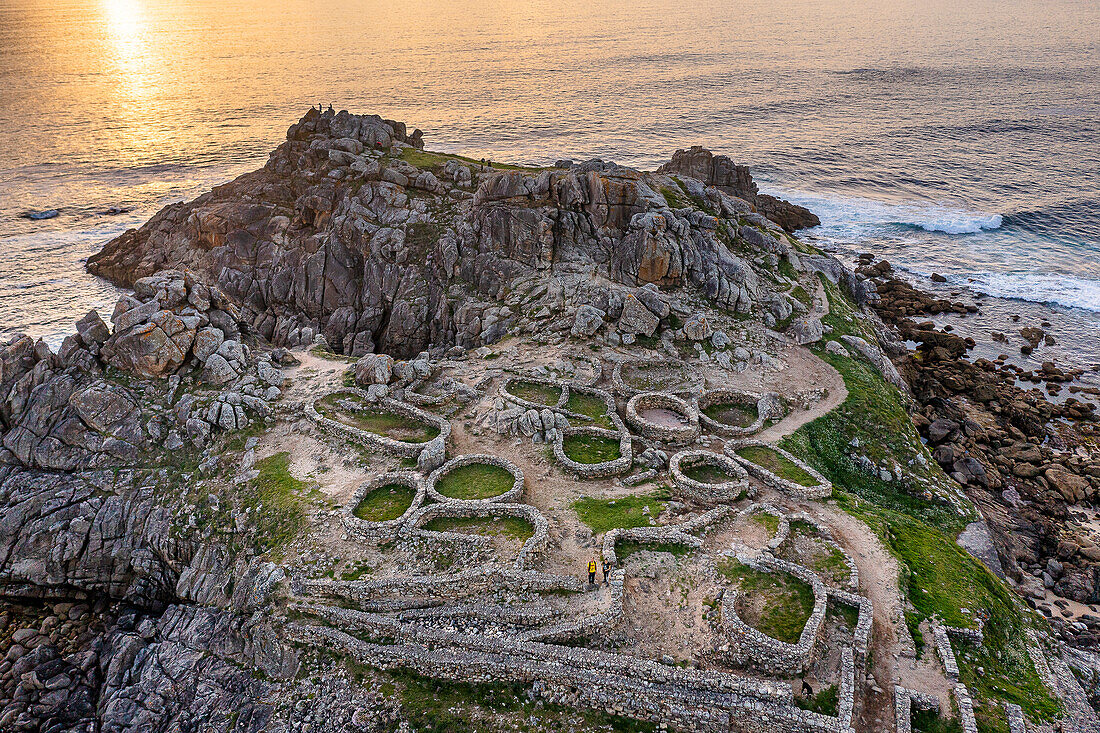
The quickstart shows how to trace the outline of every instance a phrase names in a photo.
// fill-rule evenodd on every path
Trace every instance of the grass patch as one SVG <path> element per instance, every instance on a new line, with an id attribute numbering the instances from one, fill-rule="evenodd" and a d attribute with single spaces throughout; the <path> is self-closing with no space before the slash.
<path id="1" fill-rule="evenodd" d="M 616 460 L 621 456 L 620 441 L 617 437 L 595 435 L 573 434 L 565 437 L 563 441 L 563 450 L 566 456 L 577 463 L 586 464 L 596 464 Z"/>
<path id="2" fill-rule="evenodd" d="M 917 658 L 921 658 L 923 655 L 925 644 L 924 636 L 920 626 L 923 619 L 920 614 L 906 611 L 904 614 L 906 625 L 914 642 L 914 646 Z"/>
<path id="3" fill-rule="evenodd" d="M 422 169 L 429 169 L 442 168 L 448 160 L 454 160 L 464 164 L 480 168 L 481 161 L 461 155 L 446 153 L 431 152 L 410 147 L 403 149 L 400 155 L 400 159 Z M 493 170 L 509 170 L 532 171 L 545 170 L 549 168 L 533 167 L 501 163 L 497 161 L 492 161 Z"/>
<path id="4" fill-rule="evenodd" d="M 613 429 L 614 425 L 607 412 L 607 405 L 604 399 L 597 396 L 571 391 L 564 409 L 592 418 L 594 424 L 598 426 Z"/>
<path id="5" fill-rule="evenodd" d="M 667 505 L 664 500 L 668 497 L 663 493 L 644 496 L 629 496 L 616 499 L 600 499 L 585 497 L 571 504 L 581 520 L 597 534 L 602 534 L 613 528 L 631 528 L 651 525 L 654 518 L 664 511 Z"/>
<path id="6" fill-rule="evenodd" d="M 840 618 L 853 632 L 858 623 L 859 608 L 834 601 L 830 598 L 827 603 L 826 612 L 826 618 Z"/>
<path id="7" fill-rule="evenodd" d="M 763 512 L 756 512 L 752 514 L 751 519 L 765 528 L 770 535 L 775 535 L 778 530 L 780 518 L 772 514 Z"/>
<path id="8" fill-rule="evenodd" d="M 818 692 L 806 697 L 798 696 L 794 698 L 794 704 L 801 709 L 834 717 L 838 715 L 839 695 L 838 685 L 833 684 L 822 688 Z"/>
<path id="9" fill-rule="evenodd" d="M 812 307 L 813 303 L 813 297 L 800 285 L 796 285 L 790 292 L 791 296 L 808 307 Z"/>
<path id="10" fill-rule="evenodd" d="M 764 468 L 774 474 L 786 480 L 808 487 L 816 486 L 819 482 L 811 475 L 773 449 L 763 446 L 745 446 L 736 450 L 738 455 Z"/>
<path id="11" fill-rule="evenodd" d="M 413 488 L 402 484 L 389 484 L 378 487 L 367 494 L 353 510 L 353 515 L 362 520 L 375 522 L 392 520 L 401 517 L 413 502 L 417 491 Z"/>
<path id="12" fill-rule="evenodd" d="M 436 490 L 445 497 L 464 500 L 491 498 L 509 491 L 515 483 L 515 478 L 509 471 L 494 465 L 482 463 L 475 463 L 455 468 L 444 474 L 436 484 Z"/>
<path id="13" fill-rule="evenodd" d="M 764 605 L 754 625 L 760 631 L 776 639 L 789 643 L 797 643 L 803 630 L 813 611 L 814 600 L 812 587 L 795 577 L 782 573 L 767 573 L 758 571 L 733 559 L 729 559 L 719 564 L 718 569 L 727 578 L 736 584 L 742 593 L 739 600 L 763 600 Z M 742 616 L 746 623 L 751 623 L 747 615 Z"/>
<path id="14" fill-rule="evenodd" d="M 846 562 L 843 553 L 836 549 L 822 544 L 822 549 L 826 550 L 826 554 L 815 556 L 811 562 L 812 568 L 821 575 L 832 578 L 835 582 L 841 582 L 850 577 L 851 571 Z"/>
<path id="15" fill-rule="evenodd" d="M 492 517 L 438 517 L 426 523 L 423 527 L 426 531 L 445 532 L 453 532 L 491 536 L 504 536 L 524 542 L 534 535 L 534 529 L 528 521 L 520 517 L 504 516 Z"/>
<path id="16" fill-rule="evenodd" d="M 339 354 L 324 346 L 320 345 L 315 345 L 310 348 L 309 353 L 316 357 L 332 361 L 340 361 L 348 363 L 354 363 L 356 359 L 345 355 Z"/>
<path id="17" fill-rule="evenodd" d="M 1051 695 L 1036 673 L 1023 645 L 1018 638 L 1005 637 L 1001 629 L 987 627 L 986 644 L 981 647 L 953 640 L 960 671 L 960 679 L 970 690 L 972 696 L 979 700 L 1006 700 L 1018 704 L 1033 721 L 1050 721 L 1060 714 L 1061 706 Z M 984 705 L 974 710 L 981 729 L 997 730 L 999 725 L 1008 728 L 1001 706 Z M 984 671 L 980 676 L 977 672 L 978 667 Z"/>
<path id="18" fill-rule="evenodd" d="M 708 462 L 701 462 L 687 467 L 681 466 L 682 473 L 688 478 L 701 483 L 712 484 L 719 484 L 726 483 L 734 479 L 728 474 L 717 464 Z"/>
<path id="19" fill-rule="evenodd" d="M 413 728 L 421 733 L 478 733 L 501 724 L 510 729 L 526 732 L 573 729 L 576 716 L 583 719 L 582 729 L 586 731 L 613 733 L 655 733 L 658 725 L 594 711 L 579 711 L 557 705 L 531 702 L 528 698 L 529 687 L 520 683 L 506 684 L 465 683 L 427 677 L 405 670 L 374 673 L 365 666 L 345 661 L 354 678 L 360 679 L 376 674 L 383 679 L 381 690 L 386 697 L 397 695 L 400 701 L 402 713 Z"/>
<path id="20" fill-rule="evenodd" d="M 257 461 L 254 467 L 260 474 L 250 482 L 241 497 L 243 506 L 253 510 L 252 519 L 255 528 L 254 542 L 258 551 L 263 552 L 279 549 L 294 539 L 306 525 L 306 497 L 310 492 L 309 484 L 293 477 L 289 472 L 289 453 L 281 452 Z"/>
<path id="21" fill-rule="evenodd" d="M 440 432 L 438 427 L 382 409 L 371 407 L 356 395 L 348 393 L 333 393 L 317 401 L 316 406 L 319 412 L 326 417 L 365 431 L 409 443 L 425 443 L 437 437 Z M 355 405 L 354 409 L 349 409 L 346 404 Z"/>
<path id="22" fill-rule="evenodd" d="M 630 540 L 624 540 L 616 544 L 616 555 L 620 565 L 629 557 L 637 552 L 644 550 L 669 553 L 677 557 L 685 556 L 695 551 L 695 548 L 679 543 L 647 543 Z"/>
<path id="23" fill-rule="evenodd" d="M 556 406 L 561 394 L 561 388 L 527 381 L 514 381 L 509 384 L 507 391 L 514 396 L 533 403 L 552 407 Z"/>
<path id="24" fill-rule="evenodd" d="M 792 281 L 797 282 L 798 280 L 798 274 L 792 264 L 786 256 L 779 259 L 778 265 L 778 269 L 781 275 Z"/>
<path id="25" fill-rule="evenodd" d="M 941 715 L 939 710 L 920 710 L 911 712 L 911 720 L 913 733 L 962 733 L 962 727 L 959 719 L 944 719 Z"/>
<path id="26" fill-rule="evenodd" d="M 716 422 L 727 425 L 745 428 L 750 426 L 758 419 L 758 412 L 757 403 L 750 401 L 741 401 L 739 402 L 728 402 L 712 404 L 703 409 L 703 414 Z"/>

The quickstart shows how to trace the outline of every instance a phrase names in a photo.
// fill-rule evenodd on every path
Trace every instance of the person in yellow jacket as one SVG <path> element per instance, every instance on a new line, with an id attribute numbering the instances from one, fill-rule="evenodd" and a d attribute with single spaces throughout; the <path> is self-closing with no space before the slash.
<path id="1" fill-rule="evenodd" d="M 595 559 L 593 557 L 588 564 L 589 584 L 595 584 L 595 580 L 597 568 L 597 564 Z"/>

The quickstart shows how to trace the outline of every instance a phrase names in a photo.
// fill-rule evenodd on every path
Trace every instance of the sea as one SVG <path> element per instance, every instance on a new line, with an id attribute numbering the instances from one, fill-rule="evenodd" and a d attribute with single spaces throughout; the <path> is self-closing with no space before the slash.
<path id="1" fill-rule="evenodd" d="M 427 148 L 504 161 L 539 163 L 597 157 L 645 169 L 656 168 L 678 149 L 699 143 L 750 167 L 762 190 L 807 205 L 823 222 L 803 235 L 851 263 L 861 251 L 884 257 L 909 278 L 945 296 L 980 304 L 982 316 L 957 319 L 957 330 L 975 335 L 984 354 L 1008 349 L 1013 360 L 1091 367 L 1100 361 L 1100 4 L 1094 0 L 704 0 L 405 0 L 1 0 L 0 5 L 0 338 L 22 331 L 56 344 L 91 307 L 108 313 L 118 291 L 83 272 L 85 258 L 159 209 L 261 166 L 292 123 L 315 104 L 398 119 L 423 130 Z M 988 336 L 1045 321 L 1057 340 L 1026 359 Z M 33 222 L 22 215 L 56 209 L 57 217 Z"/>

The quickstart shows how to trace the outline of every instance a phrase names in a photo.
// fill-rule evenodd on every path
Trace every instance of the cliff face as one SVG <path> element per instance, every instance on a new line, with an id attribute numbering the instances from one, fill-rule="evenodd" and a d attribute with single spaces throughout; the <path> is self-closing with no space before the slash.
<path id="1" fill-rule="evenodd" d="M 598 162 L 557 169 L 493 169 L 461 158 L 422 152 L 419 135 L 406 136 L 402 125 L 373 117 L 311 112 L 295 125 L 264 167 L 190 202 L 168 206 L 140 229 L 120 236 L 88 261 L 90 272 L 125 285 L 165 267 L 190 267 L 242 304 L 243 318 L 261 336 L 281 346 L 308 343 L 320 332 L 336 351 L 356 356 L 376 350 L 408 357 L 433 344 L 479 345 L 500 339 L 533 301 L 553 311 L 575 301 L 617 311 L 617 287 L 691 285 L 701 287 L 715 305 L 746 312 L 762 306 L 781 320 L 790 313 L 763 289 L 752 265 L 737 252 L 764 248 L 780 258 L 792 247 L 777 225 L 754 211 L 776 209 L 757 194 L 747 170 L 695 149 L 677 156 L 662 172 L 649 174 Z M 788 225 L 794 209 L 788 205 L 776 219 Z"/>
<path id="2" fill-rule="evenodd" d="M 736 165 L 728 156 L 714 154 L 701 146 L 694 146 L 686 150 L 678 150 L 670 162 L 660 167 L 657 172 L 670 175 L 680 175 L 695 178 L 728 194 L 742 199 L 754 205 L 755 209 L 788 232 L 820 225 L 820 219 L 806 208 L 759 192 L 747 166 Z"/>

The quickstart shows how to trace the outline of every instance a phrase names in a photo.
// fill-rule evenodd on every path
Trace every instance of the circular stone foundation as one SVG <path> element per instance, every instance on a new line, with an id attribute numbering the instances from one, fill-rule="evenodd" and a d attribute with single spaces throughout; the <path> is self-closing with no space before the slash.
<path id="1" fill-rule="evenodd" d="M 485 454 L 470 454 L 453 458 L 434 471 L 428 478 L 427 494 L 433 500 L 440 503 L 473 504 L 513 502 L 518 500 L 524 489 L 524 476 L 521 470 L 511 462 L 499 457 Z"/>
<path id="2" fill-rule="evenodd" d="M 832 484 L 816 470 L 793 455 L 775 445 L 756 440 L 731 440 L 724 448 L 725 454 L 740 464 L 752 476 L 774 489 L 802 498 L 815 499 L 828 497 L 832 492 Z"/>
<path id="3" fill-rule="evenodd" d="M 567 389 L 563 382 L 544 378 L 519 376 L 512 376 L 505 379 L 500 388 L 502 398 L 515 404 L 532 409 L 540 410 L 546 408 L 556 409 L 561 407 L 568 397 Z"/>
<path id="4" fill-rule="evenodd" d="M 450 422 L 405 402 L 387 398 L 372 401 L 366 391 L 347 387 L 306 402 L 305 409 L 306 416 L 318 425 L 322 431 L 403 457 L 416 458 L 429 446 L 443 446 L 450 434 Z M 346 416 L 338 420 L 341 412 Z"/>
<path id="5" fill-rule="evenodd" d="M 621 397 L 628 398 L 640 393 L 657 391 L 669 393 L 683 394 L 698 393 L 703 389 L 705 381 L 702 376 L 681 362 L 660 359 L 648 360 L 643 359 L 617 362 L 613 370 L 611 380 L 614 391 Z"/>
<path id="6" fill-rule="evenodd" d="M 533 530 L 532 534 L 522 545 L 514 561 L 516 567 L 529 569 L 549 543 L 549 524 L 543 514 L 533 505 L 514 503 L 493 503 L 471 501 L 429 504 L 421 507 L 409 517 L 402 529 L 402 535 L 406 537 L 418 536 L 431 542 L 440 540 L 468 547 L 486 547 L 491 541 L 489 535 L 469 534 L 450 531 L 430 530 L 423 528 L 437 519 L 446 518 L 462 519 L 469 518 L 515 517 L 525 520 Z"/>
<path id="7" fill-rule="evenodd" d="M 626 421 L 645 437 L 657 441 L 674 445 L 689 443 L 700 435 L 700 428 L 698 415 L 690 403 L 672 394 L 660 392 L 645 392 L 633 396 L 626 404 Z"/>
<path id="8" fill-rule="evenodd" d="M 766 421 L 776 416 L 780 409 L 780 401 L 777 394 L 769 393 L 762 395 L 730 389 L 709 390 L 698 396 L 694 402 L 699 415 L 699 420 L 706 429 L 724 436 L 745 436 L 754 434 L 762 429 Z"/>
<path id="9" fill-rule="evenodd" d="M 426 493 L 426 484 L 419 474 L 408 472 L 394 472 L 380 474 L 365 481 L 358 487 L 350 502 L 343 510 L 341 519 L 344 526 L 349 532 L 369 541 L 382 542 L 392 539 L 411 515 L 415 513 L 423 503 Z M 389 493 L 398 494 L 402 487 L 412 492 L 408 505 L 394 517 L 387 516 L 395 511 L 394 506 L 401 502 L 402 497 L 379 496 L 389 487 L 393 487 Z"/>
<path id="10" fill-rule="evenodd" d="M 567 470 L 581 478 L 605 478 L 622 474 L 630 470 L 633 461 L 631 436 L 626 432 L 616 432 L 592 426 L 566 428 L 559 432 L 554 444 L 555 457 Z M 616 456 L 612 457 L 608 448 L 617 447 Z"/>
<path id="11" fill-rule="evenodd" d="M 710 503 L 736 500 L 747 493 L 749 485 L 747 472 L 736 462 L 724 455 L 703 450 L 681 451 L 671 457 L 669 466 L 670 476 L 679 494 L 689 499 L 704 503 Z"/>

